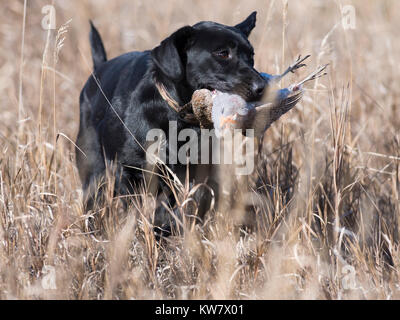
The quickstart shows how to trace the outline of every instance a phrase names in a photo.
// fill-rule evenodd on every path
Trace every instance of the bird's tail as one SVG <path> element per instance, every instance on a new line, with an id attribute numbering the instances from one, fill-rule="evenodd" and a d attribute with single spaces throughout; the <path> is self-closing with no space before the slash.
<path id="1" fill-rule="evenodd" d="M 90 41 L 92 57 L 93 61 L 93 66 L 95 70 L 99 67 L 99 65 L 107 61 L 107 58 L 103 43 L 100 35 L 96 28 L 94 26 L 91 20 L 90 19 L 90 24 L 91 28 L 89 37 Z"/>

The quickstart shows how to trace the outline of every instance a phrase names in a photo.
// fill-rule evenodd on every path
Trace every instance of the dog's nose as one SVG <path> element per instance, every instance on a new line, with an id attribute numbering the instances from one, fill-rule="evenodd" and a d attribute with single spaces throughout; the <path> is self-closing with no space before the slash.
<path id="1" fill-rule="evenodd" d="M 260 78 L 261 79 L 253 83 L 253 85 L 252 89 L 254 97 L 257 99 L 261 98 L 263 94 L 265 89 L 266 83 L 264 79 Z"/>

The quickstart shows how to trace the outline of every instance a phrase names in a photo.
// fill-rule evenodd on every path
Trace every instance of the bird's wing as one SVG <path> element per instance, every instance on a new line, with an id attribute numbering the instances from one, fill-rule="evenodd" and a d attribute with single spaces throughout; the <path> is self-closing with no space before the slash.
<path id="1" fill-rule="evenodd" d="M 279 119 L 282 115 L 286 113 L 293 108 L 302 97 L 302 91 L 300 90 L 290 95 L 285 98 L 280 100 L 280 99 L 273 103 L 269 103 L 259 106 L 254 109 L 253 114 L 248 120 L 246 124 L 246 128 L 253 128 L 255 131 L 255 136 L 262 136 L 266 130 L 270 127 L 272 123 Z"/>

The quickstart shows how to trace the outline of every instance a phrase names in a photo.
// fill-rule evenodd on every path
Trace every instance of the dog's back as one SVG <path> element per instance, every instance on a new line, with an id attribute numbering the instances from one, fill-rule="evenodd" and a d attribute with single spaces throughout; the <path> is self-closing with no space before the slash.
<path id="1" fill-rule="evenodd" d="M 80 121 L 76 152 L 77 165 L 84 190 L 88 189 L 93 180 L 103 174 L 105 169 L 104 151 L 108 158 L 112 160 L 124 144 L 123 120 L 126 106 L 129 105 L 130 96 L 147 72 L 147 62 L 150 57 L 149 52 L 129 52 L 113 59 L 107 60 L 101 37 L 91 22 L 90 39 L 94 71 L 87 81 L 80 94 Z"/>

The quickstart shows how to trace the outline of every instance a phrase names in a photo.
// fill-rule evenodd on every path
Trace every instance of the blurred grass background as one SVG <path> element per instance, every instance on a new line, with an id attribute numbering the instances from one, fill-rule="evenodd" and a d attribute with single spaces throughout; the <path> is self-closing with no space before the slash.
<path id="1" fill-rule="evenodd" d="M 236 299 L 399 299 L 399 282 L 400 148 L 399 71 L 400 44 L 397 40 L 400 21 L 399 1 L 322 1 L 316 0 L 294 1 L 180 1 L 71 1 L 55 0 L 56 29 L 48 32 L 40 26 L 44 15 L 41 10 L 49 1 L 27 0 L 24 27 L 24 1 L 3 2 L 0 17 L 0 299 L 62 298 L 77 299 L 155 299 L 177 298 Z M 308 68 L 284 80 L 283 85 L 287 85 L 321 63 L 329 63 L 328 76 L 307 87 L 303 101 L 268 130 L 252 189 L 260 203 L 253 221 L 255 228 L 251 231 L 239 230 L 229 209 L 211 213 L 203 225 L 187 226 L 192 231 L 157 243 L 152 234 L 151 218 L 155 209 L 151 197 L 143 191 L 121 220 L 111 213 L 121 210 L 117 199 L 110 199 L 108 208 L 103 208 L 96 213 L 104 216 L 107 235 L 103 241 L 88 232 L 82 207 L 80 183 L 74 160 L 74 142 L 79 122 L 78 94 L 91 72 L 88 19 L 92 19 L 102 36 L 109 59 L 127 51 L 150 49 L 179 27 L 207 19 L 234 26 L 254 10 L 258 11 L 257 24 L 250 37 L 255 50 L 256 70 L 278 74 L 300 54 L 312 54 Z M 355 6 L 356 28 L 344 30 L 341 22 L 344 5 Z M 55 278 L 55 285 L 45 286 Z M 190 193 L 181 193 L 183 200 Z"/>

